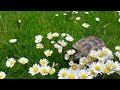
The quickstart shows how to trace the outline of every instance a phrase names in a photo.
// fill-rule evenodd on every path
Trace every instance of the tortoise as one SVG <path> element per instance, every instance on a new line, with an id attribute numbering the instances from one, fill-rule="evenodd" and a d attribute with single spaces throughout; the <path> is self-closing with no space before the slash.
<path id="1" fill-rule="evenodd" d="M 94 36 L 90 36 L 83 38 L 79 40 L 74 44 L 73 43 L 73 47 L 72 45 L 73 49 L 77 52 L 71 57 L 70 58 L 69 60 L 73 60 L 74 63 L 79 63 L 79 59 L 82 57 L 87 57 L 91 50 L 98 50 L 103 48 L 101 47 L 106 47 L 105 43 L 99 38 Z M 74 55 L 74 59 L 73 57 Z"/>

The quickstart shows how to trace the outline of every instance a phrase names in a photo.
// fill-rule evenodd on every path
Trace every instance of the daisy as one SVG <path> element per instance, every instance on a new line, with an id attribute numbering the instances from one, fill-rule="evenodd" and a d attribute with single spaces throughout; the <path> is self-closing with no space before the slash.
<path id="1" fill-rule="evenodd" d="M 97 17 L 94 19 L 98 22 L 101 20 L 99 19 L 101 18 Z"/>
<path id="2" fill-rule="evenodd" d="M 28 73 L 30 73 L 33 77 L 36 73 L 37 75 L 40 71 L 40 67 L 39 64 L 34 64 L 31 68 L 30 66 Z"/>
<path id="3" fill-rule="evenodd" d="M 27 58 L 23 57 L 22 57 L 17 61 L 20 63 L 24 65 L 24 64 L 28 63 L 29 60 Z"/>
<path id="4" fill-rule="evenodd" d="M 84 12 L 85 14 L 89 14 L 89 12 Z"/>
<path id="5" fill-rule="evenodd" d="M 49 62 L 48 61 L 46 58 L 42 58 L 44 59 L 40 59 L 40 62 L 39 60 L 40 65 L 45 66 L 47 66 Z"/>
<path id="6" fill-rule="evenodd" d="M 56 42 L 52 41 L 50 42 L 53 44 Z"/>
<path id="7" fill-rule="evenodd" d="M 98 50 L 96 53 L 97 57 L 95 58 L 99 58 L 98 59 L 103 61 L 106 60 L 107 56 L 102 53 L 102 50 Z"/>
<path id="8" fill-rule="evenodd" d="M 43 76 L 48 75 L 50 68 L 49 66 L 43 66 L 40 68 L 40 72 Z"/>
<path id="9" fill-rule="evenodd" d="M 59 70 L 58 75 L 58 79 L 66 79 L 67 75 L 68 68 L 67 70 L 67 68 L 63 68 Z"/>
<path id="10" fill-rule="evenodd" d="M 101 70 L 102 72 L 103 73 L 109 75 L 114 73 L 115 72 L 111 70 L 104 64 Z"/>
<path id="11" fill-rule="evenodd" d="M 40 43 L 37 43 L 36 46 L 37 49 L 41 49 L 44 48 L 44 45 Z"/>
<path id="12" fill-rule="evenodd" d="M 9 41 L 10 43 L 14 43 L 17 42 L 17 39 L 10 39 Z"/>
<path id="13" fill-rule="evenodd" d="M 88 62 L 92 62 L 93 58 L 89 55 L 87 57 Z"/>
<path id="14" fill-rule="evenodd" d="M 69 66 L 71 66 L 75 63 L 72 61 L 71 61 L 69 62 Z"/>
<path id="15" fill-rule="evenodd" d="M 53 37 L 53 34 L 51 32 L 47 34 L 47 37 L 50 41 Z"/>
<path id="16" fill-rule="evenodd" d="M 21 20 L 18 20 L 18 23 L 21 23 Z"/>
<path id="17" fill-rule="evenodd" d="M 88 69 L 87 70 L 91 73 L 89 74 L 93 77 L 97 77 L 98 74 L 93 72 L 95 71 L 94 70 Z"/>
<path id="18" fill-rule="evenodd" d="M 120 18 L 119 17 L 118 22 L 120 22 Z"/>
<path id="19" fill-rule="evenodd" d="M 66 33 L 62 33 L 61 36 L 61 37 L 65 37 L 66 35 Z"/>
<path id="20" fill-rule="evenodd" d="M 64 48 L 60 47 L 62 48 L 58 48 L 58 52 L 61 53 L 62 53 L 62 49 Z"/>
<path id="21" fill-rule="evenodd" d="M 0 79 L 4 79 L 6 76 L 5 72 L 1 71 L 0 72 Z"/>
<path id="22" fill-rule="evenodd" d="M 62 46 L 58 44 L 54 44 L 54 48 L 59 49 L 57 48 L 62 48 Z"/>
<path id="23" fill-rule="evenodd" d="M 114 62 L 111 60 L 106 60 L 108 61 L 104 64 L 106 65 L 108 69 L 113 70 L 114 68 Z"/>
<path id="24" fill-rule="evenodd" d="M 99 62 L 93 62 L 90 67 L 91 70 L 93 70 L 93 72 L 97 74 L 100 73 L 101 75 L 102 64 Z"/>
<path id="25" fill-rule="evenodd" d="M 67 74 L 66 80 L 67 79 L 78 79 L 78 71 L 73 71 L 75 70 L 68 69 Z"/>
<path id="26" fill-rule="evenodd" d="M 60 35 L 56 32 L 52 34 L 54 38 L 55 37 L 58 37 Z"/>
<path id="27" fill-rule="evenodd" d="M 115 51 L 115 55 L 119 58 L 120 61 L 120 52 L 118 51 L 116 53 Z"/>
<path id="28" fill-rule="evenodd" d="M 73 11 L 72 14 L 78 14 L 78 11 Z"/>
<path id="29" fill-rule="evenodd" d="M 74 40 L 72 36 L 68 35 L 64 38 L 68 41 L 71 42 Z"/>
<path id="30" fill-rule="evenodd" d="M 79 75 L 80 79 L 92 79 L 93 78 L 89 71 L 87 70 L 80 70 Z"/>
<path id="31" fill-rule="evenodd" d="M 69 54 L 65 54 L 64 59 L 67 60 L 70 58 Z"/>
<path id="32" fill-rule="evenodd" d="M 75 54 L 75 50 L 71 49 L 72 50 L 68 50 L 67 53 L 69 55 L 74 55 Z"/>
<path id="33" fill-rule="evenodd" d="M 81 25 L 85 28 L 89 28 L 90 25 L 86 23 L 84 23 Z"/>
<path id="34" fill-rule="evenodd" d="M 51 50 L 47 50 L 45 51 L 44 52 L 44 53 L 47 57 L 52 55 L 53 51 Z"/>
<path id="35" fill-rule="evenodd" d="M 65 47 L 67 44 L 68 43 L 63 40 L 59 40 L 58 42 L 61 46 Z"/>
<path id="36" fill-rule="evenodd" d="M 114 62 L 114 67 L 113 67 L 115 71 L 119 71 L 120 69 L 120 63 L 117 61 Z"/>
<path id="37" fill-rule="evenodd" d="M 119 51 L 120 51 L 120 46 L 116 46 L 115 49 Z"/>
<path id="38" fill-rule="evenodd" d="M 80 17 L 76 17 L 76 20 L 80 20 Z"/>
<path id="39" fill-rule="evenodd" d="M 60 14 L 55 14 L 55 16 L 58 16 Z"/>
<path id="40" fill-rule="evenodd" d="M 12 68 L 16 62 L 17 61 L 13 58 L 9 58 L 6 62 L 6 66 L 10 68 Z"/>
<path id="41" fill-rule="evenodd" d="M 113 55 L 111 50 L 105 47 L 102 47 L 102 50 L 103 54 L 110 56 L 112 59 L 113 57 Z"/>
<path id="42" fill-rule="evenodd" d="M 42 40 L 43 36 L 39 35 L 38 35 L 36 36 L 35 37 L 35 43 L 40 43 Z"/>
<path id="43" fill-rule="evenodd" d="M 51 67 L 53 68 L 50 68 L 49 73 L 51 75 L 53 75 L 55 72 L 55 68 Z"/>
<path id="44" fill-rule="evenodd" d="M 63 15 L 67 15 L 65 12 Z"/>
<path id="45" fill-rule="evenodd" d="M 86 64 L 88 60 L 87 59 L 86 57 L 82 57 L 81 59 L 80 57 L 79 64 L 84 65 Z"/>
<path id="46" fill-rule="evenodd" d="M 78 64 L 74 63 L 73 63 L 69 69 L 73 70 L 77 70 L 79 66 Z"/>
<path id="47" fill-rule="evenodd" d="M 86 66 L 84 65 L 78 64 L 80 65 L 78 65 L 80 70 L 86 69 Z"/>
<path id="48" fill-rule="evenodd" d="M 94 58 L 96 58 L 97 57 L 96 52 L 95 50 L 91 50 L 89 55 Z"/>

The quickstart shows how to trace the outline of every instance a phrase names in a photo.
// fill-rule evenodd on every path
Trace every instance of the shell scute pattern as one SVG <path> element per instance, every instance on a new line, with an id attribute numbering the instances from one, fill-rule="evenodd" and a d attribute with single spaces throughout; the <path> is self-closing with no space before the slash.
<path id="1" fill-rule="evenodd" d="M 86 57 L 90 52 L 90 50 L 96 50 L 101 49 L 101 48 L 106 46 L 104 42 L 100 39 L 96 37 L 92 36 L 88 36 L 90 37 L 86 37 L 79 40 L 73 45 L 73 48 L 78 52 L 73 56 L 77 57 L 75 56 L 79 57 L 81 57 L 85 56 Z M 81 55 L 80 54 L 76 54 L 78 53 L 81 52 Z M 79 55 L 80 55 L 80 56 L 79 56 Z"/>

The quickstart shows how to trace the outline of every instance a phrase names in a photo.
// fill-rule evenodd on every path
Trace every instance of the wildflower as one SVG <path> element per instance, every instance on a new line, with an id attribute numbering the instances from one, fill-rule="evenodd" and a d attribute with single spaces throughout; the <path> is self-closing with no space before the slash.
<path id="1" fill-rule="evenodd" d="M 40 68 L 40 72 L 43 76 L 48 75 L 50 68 L 49 66 L 43 66 Z"/>
<path id="2" fill-rule="evenodd" d="M 92 79 L 93 78 L 89 71 L 87 70 L 80 70 L 79 75 L 80 79 Z"/>
<path id="3" fill-rule="evenodd" d="M 33 66 L 29 68 L 29 72 L 27 73 L 30 73 L 33 77 L 36 73 L 37 75 L 40 71 L 40 66 L 38 64 L 34 64 Z"/>
<path id="4" fill-rule="evenodd" d="M 53 34 L 51 32 L 47 34 L 47 37 L 50 41 L 53 37 Z"/>
<path id="5" fill-rule="evenodd" d="M 28 63 L 29 60 L 27 59 L 28 58 L 22 57 L 18 60 L 21 64 L 25 65 L 24 64 Z"/>
<path id="6" fill-rule="evenodd" d="M 16 62 L 14 58 L 9 58 L 6 62 L 6 66 L 10 68 L 12 68 Z"/>
<path id="7" fill-rule="evenodd" d="M 89 28 L 90 25 L 86 23 L 84 23 L 81 25 L 85 28 Z"/>
<path id="8" fill-rule="evenodd" d="M 17 39 L 10 39 L 9 41 L 10 43 L 14 43 L 17 42 Z"/>
<path id="9" fill-rule="evenodd" d="M 101 18 L 97 17 L 94 19 L 98 22 L 101 20 L 99 19 Z"/>
<path id="10" fill-rule="evenodd" d="M 69 55 L 74 55 L 75 54 L 75 50 L 71 49 L 72 50 L 68 50 L 67 53 Z"/>
<path id="11" fill-rule="evenodd" d="M 52 55 L 53 51 L 51 50 L 47 50 L 45 51 L 44 52 L 44 53 L 47 57 Z"/>
<path id="12" fill-rule="evenodd" d="M 58 75 L 58 79 L 66 79 L 67 75 L 68 68 L 67 70 L 67 68 L 63 68 L 59 70 Z"/>
<path id="13" fill-rule="evenodd" d="M 80 17 L 76 17 L 76 20 L 80 20 Z"/>
<path id="14" fill-rule="evenodd" d="M 41 49 L 44 48 L 44 45 L 40 43 L 37 43 L 36 46 L 37 49 Z"/>
<path id="15" fill-rule="evenodd" d="M 72 36 L 68 35 L 66 36 L 68 37 L 65 37 L 66 40 L 70 42 L 72 42 L 74 40 Z"/>
<path id="16" fill-rule="evenodd" d="M 51 67 L 53 68 L 50 68 L 49 73 L 51 75 L 53 75 L 55 72 L 55 68 Z"/>
<path id="17" fill-rule="evenodd" d="M 1 71 L 0 72 L 0 79 L 4 79 L 6 76 L 5 72 Z"/>
<path id="18" fill-rule="evenodd" d="M 42 58 L 44 59 L 40 59 L 39 63 L 43 66 L 47 66 L 49 62 L 48 61 L 46 58 Z"/>
<path id="19" fill-rule="evenodd" d="M 43 36 L 39 35 L 38 35 L 36 36 L 35 37 L 35 43 L 40 43 L 42 40 Z"/>

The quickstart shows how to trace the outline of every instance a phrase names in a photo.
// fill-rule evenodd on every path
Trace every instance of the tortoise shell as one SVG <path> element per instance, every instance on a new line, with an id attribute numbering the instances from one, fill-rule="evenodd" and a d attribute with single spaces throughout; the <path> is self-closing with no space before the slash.
<path id="1" fill-rule="evenodd" d="M 80 58 L 81 56 L 84 57 L 82 56 L 86 57 L 87 57 L 87 56 L 90 52 L 91 50 L 95 50 L 102 49 L 100 48 L 107 46 L 105 44 L 100 38 L 92 36 L 88 36 L 90 37 L 86 37 L 81 39 L 74 44 L 73 47 L 77 52 L 74 56 L 77 58 Z M 79 52 L 80 52 L 80 53 L 79 54 Z"/>

